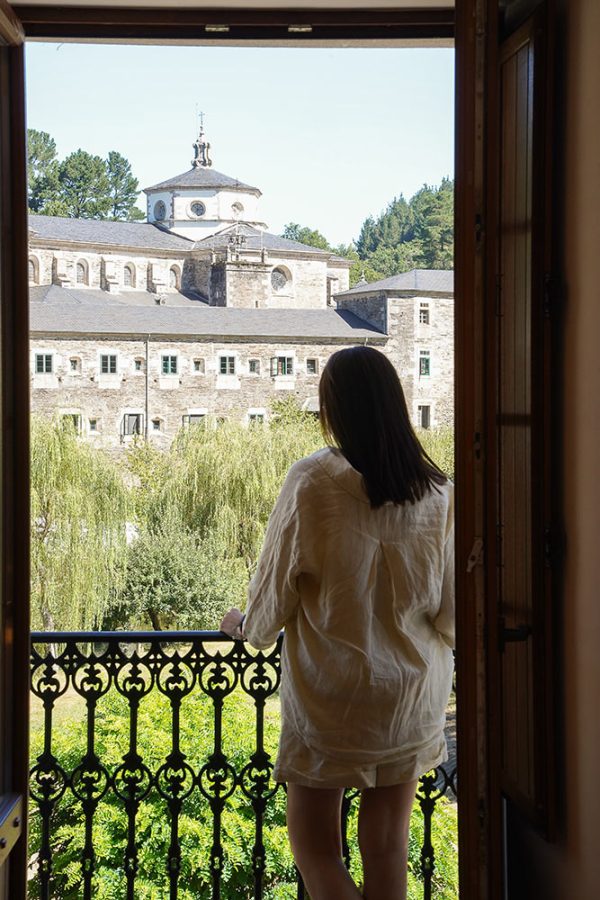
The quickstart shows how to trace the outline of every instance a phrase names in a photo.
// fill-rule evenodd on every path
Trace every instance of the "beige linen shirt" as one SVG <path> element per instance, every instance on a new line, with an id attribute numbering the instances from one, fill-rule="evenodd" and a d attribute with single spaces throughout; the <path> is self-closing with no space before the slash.
<path id="1" fill-rule="evenodd" d="M 273 644 L 281 628 L 285 627 L 281 688 L 282 729 L 275 778 L 309 785 L 361 787 L 412 780 L 447 758 L 444 735 L 445 713 L 452 681 L 454 629 L 453 554 L 453 486 L 449 482 L 427 493 L 420 502 L 371 508 L 360 475 L 337 449 L 325 448 L 291 466 L 269 522 L 257 570 L 250 584 L 244 631 L 251 645 L 261 649 Z"/>

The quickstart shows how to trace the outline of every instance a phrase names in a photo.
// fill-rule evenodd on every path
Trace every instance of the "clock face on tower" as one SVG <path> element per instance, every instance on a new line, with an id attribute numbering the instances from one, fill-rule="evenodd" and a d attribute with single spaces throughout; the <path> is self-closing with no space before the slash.
<path id="1" fill-rule="evenodd" d="M 194 201 L 190 206 L 190 210 L 193 216 L 198 217 L 202 216 L 206 211 L 206 207 L 202 202 L 198 201 Z"/>
<path id="2" fill-rule="evenodd" d="M 154 215 L 156 220 L 161 221 L 165 219 L 166 215 L 166 204 L 162 201 L 158 201 L 154 206 Z"/>

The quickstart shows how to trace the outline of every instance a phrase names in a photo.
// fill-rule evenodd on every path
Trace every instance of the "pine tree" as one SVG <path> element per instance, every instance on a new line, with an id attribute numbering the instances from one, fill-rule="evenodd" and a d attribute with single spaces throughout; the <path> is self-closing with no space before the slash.
<path id="1" fill-rule="evenodd" d="M 61 197 L 67 216 L 75 218 L 89 218 L 102 219 L 107 217 L 111 208 L 110 184 L 104 160 L 81 149 L 80 149 L 70 154 L 59 166 L 59 181 L 61 192 Z"/>
<path id="2" fill-rule="evenodd" d="M 31 212 L 48 214 L 47 209 L 49 205 L 57 202 L 60 194 L 59 175 L 59 166 L 57 158 L 56 144 L 53 138 L 46 132 L 33 129 L 27 129 L 28 157 L 27 170 L 28 178 L 28 205 Z"/>
<path id="3" fill-rule="evenodd" d="M 133 176 L 130 162 L 117 151 L 110 151 L 106 163 L 106 168 L 109 184 L 109 192 L 111 203 L 109 218 L 115 220 L 139 221 L 145 218 L 144 212 L 135 205 L 140 192 L 138 180 Z"/>

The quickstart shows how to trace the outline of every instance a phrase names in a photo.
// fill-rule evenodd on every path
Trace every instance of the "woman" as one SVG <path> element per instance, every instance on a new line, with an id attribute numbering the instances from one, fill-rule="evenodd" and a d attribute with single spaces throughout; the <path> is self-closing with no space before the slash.
<path id="1" fill-rule="evenodd" d="M 250 586 L 246 616 L 232 609 L 221 622 L 222 630 L 261 649 L 272 645 L 285 625 L 281 688 L 281 736 L 274 778 L 288 785 L 287 827 L 294 856 L 312 900 L 403 900 L 406 896 L 408 828 L 418 777 L 447 758 L 444 735 L 445 711 L 451 687 L 454 622 L 453 569 L 453 486 L 422 449 L 413 431 L 397 372 L 384 354 L 365 346 L 338 351 L 327 362 L 320 383 L 320 419 L 329 446 L 292 465 L 268 523 L 263 550 Z M 365 877 L 362 896 L 344 866 L 341 852 L 340 811 L 344 788 L 361 788 L 358 836 Z"/>

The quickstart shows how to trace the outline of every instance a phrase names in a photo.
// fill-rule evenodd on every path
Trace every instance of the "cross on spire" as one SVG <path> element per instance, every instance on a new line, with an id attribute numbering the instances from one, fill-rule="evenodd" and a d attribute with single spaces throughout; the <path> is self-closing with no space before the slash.
<path id="1" fill-rule="evenodd" d="M 204 131 L 204 112 L 199 113 L 200 124 L 198 138 L 193 144 L 194 152 L 194 158 L 191 165 L 195 168 L 212 166 L 212 161 L 209 155 L 210 143 L 206 141 Z"/>

